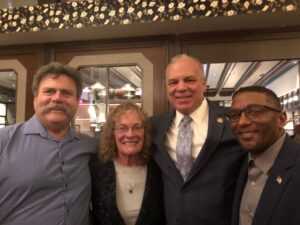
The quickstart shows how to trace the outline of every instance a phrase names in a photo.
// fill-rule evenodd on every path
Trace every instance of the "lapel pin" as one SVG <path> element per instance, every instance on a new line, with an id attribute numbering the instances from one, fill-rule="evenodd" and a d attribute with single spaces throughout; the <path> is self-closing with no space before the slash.
<path id="1" fill-rule="evenodd" d="M 222 117 L 218 117 L 217 120 L 218 123 L 223 123 L 224 121 Z"/>
<path id="2" fill-rule="evenodd" d="M 282 183 L 282 179 L 279 175 L 276 179 L 277 183 L 280 184 Z"/>

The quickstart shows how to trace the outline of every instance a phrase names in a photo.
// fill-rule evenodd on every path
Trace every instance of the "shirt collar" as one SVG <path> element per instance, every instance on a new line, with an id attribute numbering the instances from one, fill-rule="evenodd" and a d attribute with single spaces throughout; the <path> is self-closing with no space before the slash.
<path id="1" fill-rule="evenodd" d="M 47 133 L 45 129 L 42 125 L 38 119 L 36 115 L 32 116 L 26 123 L 25 121 L 24 130 L 24 134 L 39 134 L 44 137 L 48 136 L 47 135 Z"/>
<path id="2" fill-rule="evenodd" d="M 47 132 L 43 125 L 40 122 L 36 115 L 36 114 L 28 120 L 25 124 L 24 130 L 24 134 L 38 134 L 43 137 L 52 139 L 52 138 Z M 70 128 L 68 134 L 62 139 L 66 140 L 75 139 L 80 139 L 80 136 L 74 129 Z"/>
<path id="3" fill-rule="evenodd" d="M 192 119 L 192 121 L 198 124 L 199 126 L 205 119 L 205 117 L 208 113 L 208 104 L 206 98 L 204 98 L 200 106 L 189 115 Z M 179 127 L 181 121 L 184 116 L 182 113 L 177 110 L 176 111 L 175 122 L 175 126 L 178 127 Z"/>
<path id="4" fill-rule="evenodd" d="M 260 155 L 259 156 L 259 157 L 254 160 L 255 163 L 266 175 L 274 163 L 275 159 L 276 161 L 277 155 L 278 155 L 283 144 L 284 140 L 286 136 L 286 133 L 284 133 L 276 142 Z M 249 161 L 253 159 L 250 155 L 250 154 L 248 155 Z"/>

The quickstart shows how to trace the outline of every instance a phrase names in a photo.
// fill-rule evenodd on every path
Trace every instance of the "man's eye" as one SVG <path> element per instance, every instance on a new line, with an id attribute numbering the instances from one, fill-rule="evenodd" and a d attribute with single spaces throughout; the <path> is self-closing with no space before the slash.
<path id="1" fill-rule="evenodd" d="M 54 94 L 55 92 L 55 90 L 49 89 L 45 90 L 44 89 L 44 93 L 49 94 Z"/>
<path id="2" fill-rule="evenodd" d="M 62 95 L 67 96 L 72 96 L 72 92 L 70 91 L 63 91 L 65 90 L 61 91 Z"/>
<path id="3" fill-rule="evenodd" d="M 195 79 L 190 79 L 186 80 L 186 82 L 190 83 L 195 82 Z"/>
<path id="4" fill-rule="evenodd" d="M 230 114 L 230 118 L 234 119 L 239 118 L 240 114 L 240 112 L 238 111 L 232 111 Z"/>
<path id="5" fill-rule="evenodd" d="M 176 81 L 169 81 L 168 84 L 170 86 L 176 85 L 178 82 Z"/>

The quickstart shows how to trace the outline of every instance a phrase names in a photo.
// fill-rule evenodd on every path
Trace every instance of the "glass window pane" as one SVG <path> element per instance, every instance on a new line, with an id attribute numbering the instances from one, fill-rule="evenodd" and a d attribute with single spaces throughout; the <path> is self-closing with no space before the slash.
<path id="1" fill-rule="evenodd" d="M 4 71 L 0 71 L 0 116 L 6 116 L 7 122 L 6 126 L 7 125 L 14 124 L 16 121 L 16 93 L 16 85 L 17 75 L 15 71 L 11 70 L 2 70 Z"/>
<path id="2" fill-rule="evenodd" d="M 0 117 L 0 124 L 3 124 L 1 125 L 5 124 L 5 117 Z"/>
<path id="3" fill-rule="evenodd" d="M 118 66 L 109 68 L 109 111 L 116 107 L 116 106 L 120 104 L 128 101 L 137 103 L 141 105 L 142 91 L 142 71 L 139 66 L 135 65 L 136 66 Z"/>
<path id="4" fill-rule="evenodd" d="M 79 69 L 82 74 L 84 87 L 80 102 L 75 118 L 75 122 L 74 124 L 76 129 L 81 132 L 93 136 L 99 133 L 104 122 L 106 121 L 107 113 L 120 104 L 127 101 L 133 102 L 142 106 L 141 102 L 142 96 L 142 70 L 137 65 L 132 65 L 128 66 L 117 66 L 109 67 L 111 66 L 99 67 L 86 67 Z"/>
<path id="5" fill-rule="evenodd" d="M 108 80 L 107 71 L 107 67 L 87 67 L 79 69 L 82 74 L 83 82 L 83 91 L 81 97 L 80 102 L 75 118 L 75 126 L 80 132 L 88 134 L 92 136 L 99 132 L 103 123 L 106 119 L 107 105 L 107 101 L 106 97 Z"/>
<path id="6" fill-rule="evenodd" d="M 6 116 L 6 104 L 0 103 L 0 116 Z"/>

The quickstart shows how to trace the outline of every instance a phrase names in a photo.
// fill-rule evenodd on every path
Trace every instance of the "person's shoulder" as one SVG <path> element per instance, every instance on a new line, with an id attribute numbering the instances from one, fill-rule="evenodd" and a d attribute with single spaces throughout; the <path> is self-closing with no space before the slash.
<path id="1" fill-rule="evenodd" d="M 3 138 L 5 136 L 9 136 L 16 131 L 16 130 L 24 125 L 24 122 L 20 123 L 18 123 L 6 126 L 7 127 L 0 128 L 0 137 Z"/>
<path id="2" fill-rule="evenodd" d="M 298 133 L 293 136 L 290 137 L 297 143 L 300 144 L 300 133 Z"/>
<path id="3" fill-rule="evenodd" d="M 164 127 L 164 124 L 169 123 L 167 122 L 171 120 L 169 119 L 173 117 L 172 113 L 173 114 L 175 112 L 168 112 L 170 113 L 166 113 L 157 115 L 150 117 L 151 126 L 153 134 L 154 133 L 155 133 L 162 128 L 163 125 Z"/>
<path id="4" fill-rule="evenodd" d="M 84 148 L 84 151 L 87 152 L 94 154 L 96 153 L 99 146 L 99 139 L 98 137 L 94 137 L 84 134 L 80 133 L 76 133 L 76 145 L 81 148 Z"/>
<path id="5" fill-rule="evenodd" d="M 78 133 L 77 132 L 77 136 L 79 137 L 79 140 L 91 143 L 92 144 L 98 143 L 99 141 L 99 137 L 87 135 L 88 134 Z"/>
<path id="6" fill-rule="evenodd" d="M 99 166 L 100 167 L 105 167 L 114 165 L 114 164 L 113 160 L 109 160 L 104 162 L 99 156 L 98 154 L 94 154 L 91 156 L 90 163 L 90 164 Z"/>
<path id="7" fill-rule="evenodd" d="M 102 174 L 103 173 L 105 174 L 107 170 L 112 170 L 114 166 L 114 165 L 113 161 L 109 160 L 110 161 L 104 162 L 102 161 L 97 154 L 94 154 L 91 158 L 89 164 L 90 169 L 92 173 L 98 173 Z"/>
<path id="8" fill-rule="evenodd" d="M 1 128 L 0 131 L 0 154 L 3 149 L 10 141 L 15 142 L 15 141 L 19 141 L 19 135 L 15 135 L 16 133 L 22 129 L 20 129 L 24 123 L 18 123 L 16 124 L 11 125 Z"/>
<path id="9" fill-rule="evenodd" d="M 209 112 L 210 116 L 215 115 L 213 116 L 222 117 L 226 119 L 226 121 L 229 121 L 230 109 L 230 107 L 227 107 L 221 106 L 217 103 L 216 102 L 208 101 L 209 108 Z"/>
<path id="10" fill-rule="evenodd" d="M 283 158 L 287 158 L 285 157 L 292 159 L 290 158 L 296 159 L 296 160 L 300 167 L 300 143 L 296 141 L 291 137 L 290 137 L 287 133 L 283 143 L 281 147 L 280 153 L 280 157 Z M 299 171 L 300 173 L 300 170 Z"/>
<path id="11" fill-rule="evenodd" d="M 300 143 L 298 142 L 297 142 L 290 137 L 286 137 L 286 139 L 282 147 L 284 152 L 284 156 L 282 157 L 287 157 L 294 162 L 295 162 L 295 165 L 293 170 L 296 171 L 297 177 L 300 178 Z M 299 186 L 300 184 L 300 179 L 299 181 Z"/>
<path id="12" fill-rule="evenodd" d="M 163 118 L 167 115 L 167 113 L 163 113 L 163 114 L 154 115 L 150 117 L 151 122 L 152 121 L 156 121 L 159 120 Z"/>
<path id="13" fill-rule="evenodd" d="M 151 169 L 151 170 L 160 171 L 159 167 L 153 158 L 150 158 L 148 162 L 147 167 Z"/>
<path id="14" fill-rule="evenodd" d="M 218 104 L 218 102 L 214 102 L 214 101 L 207 100 L 208 102 L 208 104 L 209 108 L 213 108 L 214 110 L 218 110 L 223 112 L 226 111 L 224 112 L 229 112 L 230 108 L 231 107 L 225 107 Z"/>
<path id="15" fill-rule="evenodd" d="M 292 137 L 288 134 L 286 132 L 285 140 L 284 138 L 283 146 L 281 147 L 286 147 L 291 148 L 291 147 L 300 151 L 300 143 L 296 141 L 294 137 Z"/>
<path id="16" fill-rule="evenodd" d="M 164 113 L 152 116 L 151 118 L 150 116 L 150 121 L 153 123 L 160 123 L 160 122 L 165 120 L 175 115 L 175 111 L 171 111 L 171 112 Z"/>
<path id="17" fill-rule="evenodd" d="M 99 165 L 102 165 L 101 161 L 98 155 L 97 154 L 93 154 L 91 157 L 90 162 L 90 166 L 95 167 Z"/>

